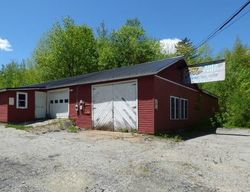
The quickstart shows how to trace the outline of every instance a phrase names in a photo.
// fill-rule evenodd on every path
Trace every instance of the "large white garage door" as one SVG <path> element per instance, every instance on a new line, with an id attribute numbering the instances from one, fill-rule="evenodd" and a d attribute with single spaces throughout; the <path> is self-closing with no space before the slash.
<path id="1" fill-rule="evenodd" d="M 98 129 L 118 130 L 120 129 L 137 129 L 138 116 L 137 113 L 137 81 L 132 81 L 126 82 L 111 84 L 101 85 L 92 86 L 93 115 L 94 128 Z"/>
<path id="2" fill-rule="evenodd" d="M 69 91 L 68 89 L 65 89 L 61 90 L 49 91 L 47 96 L 48 100 L 47 102 L 48 106 L 48 115 L 52 118 L 68 118 L 69 116 Z"/>

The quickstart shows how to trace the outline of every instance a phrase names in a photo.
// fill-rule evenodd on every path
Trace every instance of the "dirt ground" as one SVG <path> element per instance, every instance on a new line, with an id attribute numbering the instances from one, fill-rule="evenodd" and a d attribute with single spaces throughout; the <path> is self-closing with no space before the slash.
<path id="1" fill-rule="evenodd" d="M 89 192 L 126 191 L 152 191 L 156 192 L 160 191 L 209 192 L 223 191 L 228 192 L 250 191 L 250 130 L 236 129 L 218 129 L 216 134 L 212 134 L 191 139 L 185 141 L 177 142 L 156 137 L 127 133 L 121 133 L 98 131 L 82 131 L 79 133 L 69 133 L 65 131 L 48 133 L 39 135 L 24 131 L 4 127 L 0 124 L 0 191 L 9 192 L 43 192 L 52 191 L 69 192 L 85 191 Z"/>

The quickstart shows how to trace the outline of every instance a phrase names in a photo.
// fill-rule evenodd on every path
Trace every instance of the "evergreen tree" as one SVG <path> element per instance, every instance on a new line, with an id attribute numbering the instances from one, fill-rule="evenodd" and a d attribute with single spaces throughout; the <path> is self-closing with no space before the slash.
<path id="1" fill-rule="evenodd" d="M 183 40 L 177 43 L 176 48 L 176 55 L 179 56 L 184 56 L 184 57 L 188 63 L 189 64 L 193 64 L 195 61 L 196 51 L 194 46 L 190 39 L 186 38 L 183 39 Z"/>

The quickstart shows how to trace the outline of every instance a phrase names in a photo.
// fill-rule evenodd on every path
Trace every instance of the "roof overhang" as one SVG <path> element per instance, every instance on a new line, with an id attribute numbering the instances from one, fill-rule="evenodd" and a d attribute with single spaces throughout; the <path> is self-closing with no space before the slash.
<path id="1" fill-rule="evenodd" d="M 45 88 L 37 87 L 33 87 L 31 88 L 8 88 L 0 89 L 0 93 L 6 92 L 9 91 L 22 91 L 37 90 L 45 90 Z"/>

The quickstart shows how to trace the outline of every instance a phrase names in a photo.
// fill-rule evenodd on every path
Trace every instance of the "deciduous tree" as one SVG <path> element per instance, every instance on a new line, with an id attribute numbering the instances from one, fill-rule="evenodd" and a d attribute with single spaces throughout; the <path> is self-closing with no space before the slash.
<path id="1" fill-rule="evenodd" d="M 146 62 L 159 59 L 163 57 L 159 41 L 156 40 L 147 36 L 146 32 L 142 26 L 139 20 L 135 19 L 130 19 L 119 29 L 107 35 L 103 39 L 103 36 L 99 36 L 99 42 L 101 42 L 102 47 L 99 47 L 99 64 L 101 64 L 103 68 L 109 69 L 109 68 L 125 66 Z M 106 34 L 105 32 L 101 34 Z"/>
<path id="2" fill-rule="evenodd" d="M 56 23 L 53 27 L 44 37 L 39 44 L 35 51 L 34 55 L 34 59 L 42 73 L 42 80 L 48 80 L 57 79 L 74 76 L 95 71 L 99 68 L 97 67 L 98 63 L 97 44 L 92 29 L 86 25 L 76 25 L 72 19 L 68 17 L 64 19 L 62 23 Z"/>

